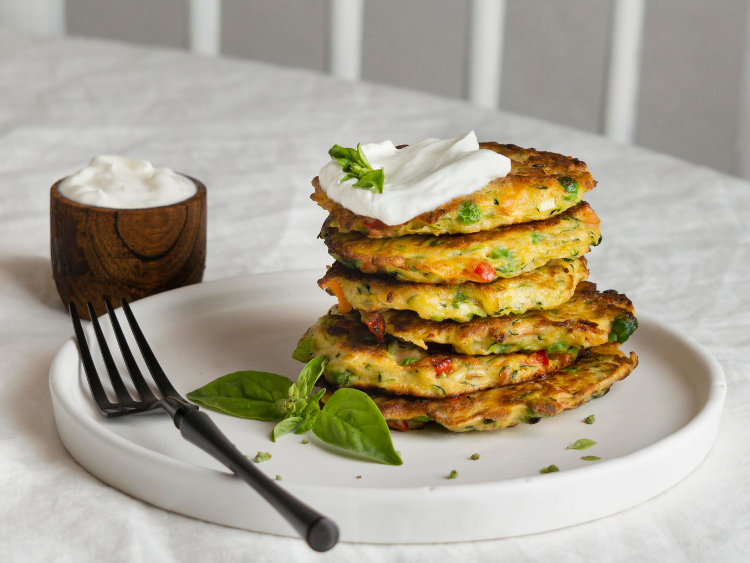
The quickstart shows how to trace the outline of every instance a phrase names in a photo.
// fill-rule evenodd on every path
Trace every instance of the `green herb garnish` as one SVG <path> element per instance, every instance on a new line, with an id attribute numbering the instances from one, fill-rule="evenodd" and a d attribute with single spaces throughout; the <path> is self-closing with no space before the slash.
<path id="1" fill-rule="evenodd" d="M 306 439 L 304 439 L 300 442 L 303 444 L 307 444 L 310 442 Z"/>
<path id="2" fill-rule="evenodd" d="M 456 470 L 452 470 L 448 476 L 447 479 L 455 479 L 458 477 L 458 473 Z"/>
<path id="3" fill-rule="evenodd" d="M 187 394 L 187 398 L 202 406 L 242 418 L 269 421 L 279 421 L 272 433 L 272 441 L 294 430 L 298 434 L 309 431 L 320 410 L 319 401 L 325 391 L 321 389 L 317 394 L 311 395 L 312 389 L 323 371 L 327 358 L 323 356 L 319 356 L 307 363 L 301 372 L 296 383 L 285 377 L 267 372 L 249 371 L 236 372 L 219 378 L 199 389 Z"/>
<path id="4" fill-rule="evenodd" d="M 275 480 L 278 481 L 282 481 L 282 477 L 280 475 L 276 475 Z"/>
<path id="5" fill-rule="evenodd" d="M 559 467 L 554 464 L 540 470 L 540 474 L 545 474 L 555 472 L 560 472 Z"/>
<path id="6" fill-rule="evenodd" d="M 478 460 L 481 457 L 479 453 L 475 453 L 470 456 L 470 459 L 474 460 Z"/>
<path id="7" fill-rule="evenodd" d="M 459 206 L 458 217 L 458 221 L 464 225 L 471 225 L 477 222 L 481 219 L 481 210 L 474 202 L 464 202 Z"/>
<path id="8" fill-rule="evenodd" d="M 579 439 L 572 445 L 567 447 L 566 449 L 584 450 L 589 448 L 597 444 L 597 442 L 589 439 Z"/>
<path id="9" fill-rule="evenodd" d="M 587 424 L 593 424 L 595 421 L 595 415 L 594 414 L 587 416 L 583 421 Z"/>
<path id="10" fill-rule="evenodd" d="M 584 456 L 580 458 L 585 461 L 596 461 L 601 460 L 601 458 L 597 456 Z"/>
<path id="11" fill-rule="evenodd" d="M 400 363 L 401 366 L 408 366 L 418 361 L 418 359 L 413 357 L 408 357 L 410 358 L 407 358 Z"/>
<path id="12" fill-rule="evenodd" d="M 259 451 L 256 455 L 254 459 L 255 463 L 261 463 L 268 460 L 272 457 L 270 453 L 266 452 L 261 452 Z"/>
<path id="13" fill-rule="evenodd" d="M 346 175 L 341 179 L 340 183 L 350 179 L 357 179 L 358 181 L 352 185 L 356 188 L 373 190 L 382 194 L 384 182 L 384 170 L 381 168 L 377 170 L 373 170 L 362 149 L 359 142 L 356 149 L 342 147 L 338 145 L 334 145 L 329 151 L 329 155 L 341 166 Z"/>
<path id="14" fill-rule="evenodd" d="M 390 465 L 402 465 L 402 460 L 394 448 L 388 426 L 381 412 L 369 396 L 362 391 L 342 388 L 337 390 L 327 402 L 311 429 L 315 435 L 327 444 L 360 454 Z"/>
<path id="15" fill-rule="evenodd" d="M 338 389 L 327 402 L 322 411 L 319 405 L 325 389 L 312 394 L 313 389 L 325 366 L 327 357 L 318 356 L 306 364 L 295 383 L 283 376 L 265 372 L 248 371 L 238 372 L 224 376 L 187 395 L 189 399 L 199 404 L 234 416 L 267 421 L 278 421 L 272 432 L 272 441 L 292 431 L 299 434 L 312 430 L 323 441 L 331 445 L 370 457 L 387 464 L 399 465 L 403 463 L 398 453 L 394 450 L 389 429 L 383 415 L 372 400 L 363 392 L 352 389 Z M 257 464 L 270 459 L 271 454 L 259 451 L 255 458 Z M 305 439 L 302 444 L 310 443 Z"/>

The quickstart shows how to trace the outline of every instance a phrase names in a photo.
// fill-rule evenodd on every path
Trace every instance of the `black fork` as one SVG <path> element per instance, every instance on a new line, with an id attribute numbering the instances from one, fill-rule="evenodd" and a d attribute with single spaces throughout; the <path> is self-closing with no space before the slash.
<path id="1" fill-rule="evenodd" d="M 337 525 L 290 494 L 266 476 L 220 431 L 207 414 L 181 396 L 174 388 L 159 364 L 139 326 L 126 300 L 122 298 L 121 305 L 146 365 L 163 398 L 159 399 L 151 390 L 144 378 L 131 352 L 111 303 L 104 300 L 122 356 L 138 395 L 138 400 L 132 397 L 121 378 L 92 305 L 88 302 L 88 309 L 99 346 L 117 401 L 112 403 L 108 398 L 97 373 L 75 305 L 71 302 L 69 307 L 85 373 L 96 405 L 100 413 L 106 417 L 116 417 L 161 409 L 170 415 L 183 437 L 215 458 L 230 469 L 257 492 L 294 527 L 312 549 L 323 552 L 330 549 L 337 543 L 339 534 Z"/>

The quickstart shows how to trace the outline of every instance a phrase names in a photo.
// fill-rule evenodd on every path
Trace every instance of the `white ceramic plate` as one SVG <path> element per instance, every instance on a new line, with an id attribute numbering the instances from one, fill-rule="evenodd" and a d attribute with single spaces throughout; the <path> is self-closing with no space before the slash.
<path id="1" fill-rule="evenodd" d="M 339 523 L 343 542 L 410 543 L 468 541 L 535 533 L 590 521 L 642 503 L 682 480 L 702 461 L 714 440 L 725 395 L 725 381 L 720 365 L 691 338 L 639 311 L 640 328 L 622 349 L 637 352 L 641 364 L 628 379 L 614 385 L 609 395 L 539 423 L 490 432 L 452 433 L 436 429 L 392 434 L 405 463 L 394 468 L 334 452 L 309 433 L 307 446 L 298 435 L 287 435 L 275 444 L 268 439 L 273 423 L 243 420 L 212 412 L 211 417 L 240 449 L 253 457 L 258 450 L 271 452 L 273 459 L 258 466 L 270 476 L 282 475 L 282 486 Z M 293 536 L 295 531 L 256 494 L 209 456 L 183 440 L 167 415 L 148 415 L 121 419 L 103 419 L 95 411 L 72 339 L 62 347 L 51 367 L 50 386 L 58 429 L 66 448 L 88 471 L 118 489 L 160 507 L 211 522 L 268 533 Z M 176 388 L 184 394 L 224 374 L 243 369 L 267 370 L 295 378 L 302 366 L 289 357 L 301 335 L 334 301 L 316 286 L 319 270 L 235 278 L 192 286 L 138 301 L 132 307 L 160 362 Z M 599 443 L 585 452 L 565 449 L 579 438 L 591 438 Z M 560 473 L 540 475 L 538 470 L 551 464 L 559 465 Z M 586 454 L 601 456 L 602 462 L 587 462 L 579 459 Z M 581 419 L 595 413 L 595 425 L 584 424 Z M 454 468 L 460 475 L 455 481 L 445 478 Z M 478 461 L 469 460 L 473 452 L 482 454 Z"/>

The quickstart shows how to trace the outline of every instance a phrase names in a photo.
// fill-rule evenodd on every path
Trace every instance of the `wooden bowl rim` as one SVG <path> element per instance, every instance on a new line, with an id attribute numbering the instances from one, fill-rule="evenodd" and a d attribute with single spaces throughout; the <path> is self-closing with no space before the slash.
<path id="1" fill-rule="evenodd" d="M 192 196 L 184 200 L 165 205 L 137 208 L 116 208 L 96 206 L 77 202 L 64 196 L 59 190 L 59 184 L 69 177 L 64 177 L 55 182 L 51 188 L 51 195 L 61 202 L 72 207 L 89 210 L 95 210 L 98 212 L 123 213 L 141 213 L 153 210 L 165 209 L 175 206 L 188 204 L 194 200 L 202 200 L 205 204 L 206 196 L 206 186 L 199 180 L 186 174 L 176 172 L 180 175 L 192 181 L 196 186 L 196 193 Z"/>

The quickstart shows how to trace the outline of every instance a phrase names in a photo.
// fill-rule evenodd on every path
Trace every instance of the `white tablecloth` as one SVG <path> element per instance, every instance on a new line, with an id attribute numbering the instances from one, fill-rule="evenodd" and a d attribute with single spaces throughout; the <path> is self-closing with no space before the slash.
<path id="1" fill-rule="evenodd" d="M 750 560 L 750 392 L 747 357 L 750 352 L 750 184 L 681 161 L 518 116 L 483 111 L 460 102 L 380 86 L 341 83 L 323 75 L 243 61 L 198 59 L 184 53 L 84 40 L 41 41 L 0 33 L 0 422 L 0 561 L 33 561 L 359 561 L 746 561 Z M 104 152 L 145 158 L 202 179 L 209 187 L 207 280 L 250 273 L 313 267 L 322 269 L 330 261 L 316 234 L 325 214 L 309 200 L 310 184 L 331 145 L 390 139 L 397 143 L 412 143 L 427 137 L 449 137 L 475 128 L 480 139 L 514 143 L 574 155 L 586 161 L 600 185 L 588 198 L 603 221 L 604 243 L 589 256 L 594 281 L 629 294 L 639 311 L 648 311 L 694 336 L 718 358 L 726 373 L 729 390 L 718 438 L 706 461 L 683 482 L 654 499 L 628 511 L 584 525 L 522 538 L 447 545 L 409 546 L 340 545 L 324 557 L 313 553 L 300 540 L 262 535 L 209 524 L 160 510 L 108 487 L 78 466 L 65 450 L 55 429 L 47 381 L 51 359 L 73 331 L 52 281 L 49 256 L 48 193 L 51 184 Z"/>

